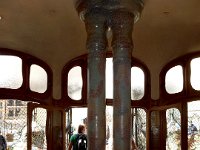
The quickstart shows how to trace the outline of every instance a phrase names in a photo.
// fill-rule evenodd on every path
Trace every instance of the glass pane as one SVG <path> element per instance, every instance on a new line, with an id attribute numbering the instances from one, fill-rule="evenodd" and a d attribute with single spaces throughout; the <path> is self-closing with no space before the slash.
<path id="1" fill-rule="evenodd" d="M 68 96 L 72 99 L 76 100 L 80 100 L 82 97 L 82 87 L 83 83 L 82 78 L 81 67 L 77 66 L 75 67 L 74 67 L 69 71 L 68 76 Z"/>
<path id="2" fill-rule="evenodd" d="M 172 94 L 177 93 L 182 91 L 183 87 L 183 71 L 182 66 L 178 65 L 179 66 L 176 66 L 170 69 L 167 73 L 165 79 L 165 85 L 166 91 L 170 94 Z"/>
<path id="3" fill-rule="evenodd" d="M 111 106 L 106 106 L 106 150 L 112 150 L 113 148 L 113 107 Z"/>
<path id="4" fill-rule="evenodd" d="M 196 58 L 192 60 L 190 66 L 191 64 L 191 75 L 190 80 L 192 87 L 196 90 L 200 90 L 200 58 Z"/>
<path id="5" fill-rule="evenodd" d="M 67 111 L 66 112 L 66 149 L 67 149 L 70 141 L 70 137 L 72 136 L 73 129 L 72 131 L 71 124 L 71 109 Z"/>
<path id="6" fill-rule="evenodd" d="M 132 109 L 133 113 L 132 111 L 133 117 L 133 137 L 134 141 L 137 146 L 138 149 L 141 150 L 146 150 L 146 111 L 145 113 L 144 109 L 138 108 L 134 108 Z"/>
<path id="7" fill-rule="evenodd" d="M 41 67 L 37 65 L 31 65 L 30 70 L 30 89 L 33 91 L 40 93 L 44 93 L 47 89 L 47 74 L 45 70 Z"/>
<path id="8" fill-rule="evenodd" d="M 19 100 L 0 100 L 2 106 L 0 109 L 1 118 L 0 121 L 0 128 L 1 136 L 2 134 L 5 138 L 7 142 L 8 149 L 19 150 L 28 148 L 27 147 L 27 102 L 21 101 Z M 12 101 L 12 105 L 8 105 L 10 101 Z M 18 104 L 20 101 L 20 106 L 18 106 Z"/>
<path id="9" fill-rule="evenodd" d="M 141 99 L 144 95 L 144 73 L 140 68 L 136 67 L 132 67 L 131 70 L 131 99 L 133 100 L 137 100 Z"/>
<path id="10" fill-rule="evenodd" d="M 181 118 L 179 110 L 175 108 L 170 108 L 172 109 L 168 109 L 166 112 L 167 129 L 167 133 L 166 146 L 166 150 L 181 150 L 181 142 L 180 144 L 181 140 Z"/>
<path id="11" fill-rule="evenodd" d="M 35 108 L 32 113 L 32 149 L 40 149 L 44 150 L 47 149 L 46 139 L 45 135 L 47 134 L 45 134 L 46 128 L 46 120 L 47 116 L 46 109 L 40 108 Z"/>
<path id="12" fill-rule="evenodd" d="M 7 88 L 16 89 L 21 87 L 23 81 L 22 74 L 22 62 L 21 58 L 14 56 L 10 56 L 0 55 L 0 88 Z"/>
<path id="13" fill-rule="evenodd" d="M 113 99 L 113 59 L 111 58 L 106 58 L 106 98 L 111 99 Z"/>
<path id="14" fill-rule="evenodd" d="M 191 150 L 196 150 L 200 149 L 200 129 L 199 131 L 200 127 L 200 101 L 195 101 L 191 102 L 188 102 L 188 149 Z"/>
<path id="15" fill-rule="evenodd" d="M 159 144 L 161 142 L 160 135 L 161 130 L 160 132 L 161 125 L 160 116 L 160 112 L 156 110 L 154 111 L 152 111 L 150 115 L 151 122 L 150 133 L 150 139 L 149 139 L 151 144 L 150 145 L 150 149 L 155 150 L 153 149 L 158 149 L 158 142 Z"/>
<path id="16" fill-rule="evenodd" d="M 75 133 L 79 132 L 77 130 L 79 125 L 81 124 L 85 124 L 84 120 L 87 118 L 87 108 L 72 108 L 72 126 L 73 126 L 75 130 L 74 129 L 74 133 Z M 87 126 L 86 127 L 87 129 Z"/>

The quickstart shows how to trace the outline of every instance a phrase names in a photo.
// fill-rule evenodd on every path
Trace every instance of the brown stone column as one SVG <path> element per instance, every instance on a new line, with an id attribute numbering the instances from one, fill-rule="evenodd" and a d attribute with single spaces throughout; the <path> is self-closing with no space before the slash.
<path id="1" fill-rule="evenodd" d="M 88 129 L 87 127 L 88 135 L 88 150 L 105 150 L 106 125 L 105 114 L 106 101 L 105 100 L 105 75 L 106 53 L 107 44 L 106 33 L 106 29 L 107 31 L 106 22 L 106 17 L 103 10 L 97 8 L 91 10 L 85 14 L 85 23 L 87 34 L 87 44 L 86 44 L 89 55 L 88 56 Z"/>
<path id="2" fill-rule="evenodd" d="M 113 140 L 114 150 L 130 150 L 131 128 L 131 59 L 133 46 L 132 39 L 132 33 L 134 21 L 134 15 L 131 13 L 127 11 L 123 10 L 117 10 L 112 13 L 111 23 L 111 27 L 113 34 L 113 38 L 112 45 L 114 53 L 113 59 L 114 91 L 114 99 L 113 104 L 114 108 L 113 115 L 113 129 L 114 133 L 113 134 Z"/>

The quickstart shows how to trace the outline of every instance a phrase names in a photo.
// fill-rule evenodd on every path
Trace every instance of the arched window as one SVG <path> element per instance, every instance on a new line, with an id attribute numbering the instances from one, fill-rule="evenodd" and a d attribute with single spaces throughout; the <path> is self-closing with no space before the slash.
<path id="1" fill-rule="evenodd" d="M 134 100 L 140 100 L 144 95 L 145 77 L 144 73 L 142 69 L 138 67 L 132 67 L 131 70 L 131 99 Z"/>
<path id="2" fill-rule="evenodd" d="M 31 125 L 28 122 L 28 117 L 33 116 L 32 121 L 32 146 L 40 148 L 41 145 L 46 148 L 45 140 L 46 140 L 44 135 L 46 130 L 46 113 L 40 109 L 35 109 L 34 114 L 30 115 L 28 110 L 30 109 L 28 104 L 31 100 L 35 104 L 39 103 L 44 104 L 49 103 L 53 100 L 49 98 L 52 96 L 52 72 L 48 65 L 42 61 L 28 54 L 13 50 L 10 49 L 0 48 L 0 104 L 0 127 L 1 133 L 6 139 L 8 143 L 8 147 L 12 149 L 14 148 L 19 149 L 27 149 L 27 135 L 28 131 L 27 124 Z M 39 146 L 36 144 L 41 141 L 44 143 Z M 40 133 L 43 129 L 43 139 Z M 29 117 L 29 121 L 31 120 Z"/>
<path id="3" fill-rule="evenodd" d="M 87 55 L 83 55 L 77 58 L 76 58 L 64 66 L 62 80 L 64 83 L 64 87 L 63 94 L 65 101 L 81 101 L 80 104 L 81 106 L 84 102 L 86 105 L 87 91 Z M 144 94 L 148 95 L 149 90 L 147 90 L 148 86 L 147 85 L 149 81 L 149 76 L 147 67 L 144 64 L 137 60 L 137 59 L 133 58 L 132 62 L 131 75 L 131 99 L 134 100 L 138 100 L 147 99 Z M 105 69 L 106 77 L 105 85 L 106 87 L 106 99 L 108 100 L 112 100 L 113 98 L 113 60 L 112 56 L 109 52 L 107 57 L 106 60 L 106 71 Z"/>
<path id="4" fill-rule="evenodd" d="M 82 97 L 81 92 L 82 94 L 82 84 L 83 86 L 82 74 L 81 67 L 79 66 L 75 66 L 77 67 L 73 67 L 72 70 L 71 68 L 68 74 L 68 95 L 71 99 L 76 100 L 80 100 Z"/>
<path id="5" fill-rule="evenodd" d="M 47 103 L 48 100 L 49 102 L 49 98 L 52 94 L 52 72 L 50 68 L 47 64 L 33 56 L 17 51 L 9 49 L 1 48 L 0 49 L 0 53 L 1 51 L 0 58 L 0 98 L 17 99 L 28 101 L 33 101 L 41 103 Z"/>
<path id="6" fill-rule="evenodd" d="M 45 70 L 41 67 L 39 65 L 33 64 L 32 66 L 31 64 L 30 71 L 30 89 L 33 91 L 40 93 L 44 93 L 47 89 L 47 74 Z"/>
<path id="7" fill-rule="evenodd" d="M 83 121 L 83 116 L 87 118 L 87 108 L 80 108 L 87 105 L 87 88 L 88 84 L 87 79 L 87 55 L 83 55 L 76 58 L 67 63 L 63 69 L 62 75 L 63 91 L 62 95 L 61 104 L 65 104 L 72 108 L 71 110 L 66 113 L 67 118 L 66 126 L 69 126 L 70 118 L 72 121 L 72 127 L 76 127 L 78 125 L 77 121 Z M 146 66 L 136 58 L 132 58 L 131 75 L 131 98 L 130 98 L 132 110 L 132 120 L 133 126 L 132 130 L 134 139 L 136 143 L 140 149 L 146 149 L 146 130 L 147 126 L 146 121 L 147 116 L 146 115 L 146 111 L 143 109 L 150 99 L 150 86 L 148 86 L 150 83 L 150 77 L 149 72 Z M 113 59 L 111 53 L 107 53 L 105 73 L 105 79 L 106 77 L 105 84 L 106 108 L 106 146 L 108 149 L 112 149 L 113 133 L 113 109 L 112 105 L 113 101 Z M 71 129 L 70 127 L 67 135 L 70 135 Z M 135 108 L 135 105 L 142 107 L 138 108 Z M 66 136 L 68 141 L 70 136 Z M 76 113 L 76 115 L 73 114 Z"/>
<path id="8" fill-rule="evenodd" d="M 164 109 L 167 105 L 172 106 L 170 105 L 174 105 L 178 108 L 171 108 L 166 111 L 166 124 L 167 128 L 166 137 L 167 135 L 166 144 L 166 149 L 179 149 L 187 147 L 186 149 L 199 149 L 200 147 L 197 141 L 200 136 L 199 132 L 200 114 L 199 104 L 200 86 L 199 82 L 200 82 L 199 74 L 200 58 L 200 52 L 196 52 L 194 53 L 190 53 L 175 59 L 168 63 L 162 70 L 160 76 L 160 102 L 159 107 Z M 184 126 L 179 125 L 181 124 L 184 125 Z"/>
<path id="9" fill-rule="evenodd" d="M 183 89 L 183 71 L 182 66 L 178 65 L 173 67 L 166 73 L 165 81 L 165 85 L 166 91 L 170 94 L 178 93 L 182 91 Z"/>

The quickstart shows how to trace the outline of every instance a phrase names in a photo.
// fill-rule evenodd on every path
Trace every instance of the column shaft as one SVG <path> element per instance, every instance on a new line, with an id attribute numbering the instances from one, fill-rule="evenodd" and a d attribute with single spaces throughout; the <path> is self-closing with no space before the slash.
<path id="1" fill-rule="evenodd" d="M 106 125 L 105 112 L 106 103 L 105 98 L 105 75 L 106 53 L 106 49 L 107 45 L 106 32 L 107 29 L 106 24 L 104 12 L 100 10 L 96 9 L 95 9 L 85 14 L 85 22 L 87 34 L 87 49 L 89 53 L 88 58 L 88 129 L 88 150 L 105 150 Z"/>
<path id="2" fill-rule="evenodd" d="M 113 104 L 114 108 L 113 119 L 113 126 L 114 130 L 113 135 L 113 140 L 114 150 L 129 150 L 130 148 L 131 130 L 131 60 L 133 44 L 132 43 L 132 32 L 134 20 L 134 16 L 133 14 L 126 11 L 120 10 L 115 11 L 117 12 L 113 12 L 112 17 L 112 26 L 111 26 L 113 33 L 113 38 L 112 45 L 114 52 L 113 60 L 114 82 L 114 99 Z"/>

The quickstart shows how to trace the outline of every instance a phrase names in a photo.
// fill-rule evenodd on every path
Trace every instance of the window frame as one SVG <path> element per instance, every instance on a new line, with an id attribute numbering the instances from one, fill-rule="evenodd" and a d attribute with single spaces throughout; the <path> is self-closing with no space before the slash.
<path id="1" fill-rule="evenodd" d="M 61 96 L 62 94 L 61 102 L 57 103 L 57 105 L 65 105 L 73 107 L 79 106 L 82 107 L 86 107 L 87 105 L 87 60 L 88 54 L 85 54 L 73 59 L 65 65 L 62 71 L 62 91 Z M 139 100 L 131 100 L 131 106 L 145 108 L 145 109 L 149 107 L 148 105 L 147 107 L 147 101 L 149 101 L 150 103 L 151 98 L 150 94 L 151 95 L 150 77 L 150 73 L 147 67 L 143 62 L 138 59 L 134 57 L 132 57 L 131 64 L 132 67 L 137 67 L 141 69 L 143 71 L 144 75 L 144 93 L 143 97 Z M 71 69 L 77 66 L 81 67 L 82 73 L 82 78 L 83 82 L 81 99 L 79 100 L 75 100 L 71 99 L 68 95 L 68 74 Z M 106 105 L 112 105 L 112 103 L 113 99 L 106 99 Z M 106 58 L 109 58 L 113 56 L 111 51 L 108 51 L 106 54 Z"/>
<path id="2" fill-rule="evenodd" d="M 0 88 L 0 99 L 17 99 L 25 101 L 32 101 L 37 102 L 43 104 L 50 104 L 52 100 L 51 98 L 52 96 L 52 71 L 50 67 L 43 61 L 29 54 L 24 53 L 17 50 L 10 49 L 4 48 L 0 48 L 0 51 L 1 55 L 7 55 L 19 57 L 22 61 L 22 86 L 16 89 L 4 88 Z M 30 68 L 33 64 L 37 65 L 44 69 L 46 71 L 47 75 L 47 88 L 45 92 L 43 93 L 33 92 L 35 91 L 30 90 L 29 84 Z"/>

